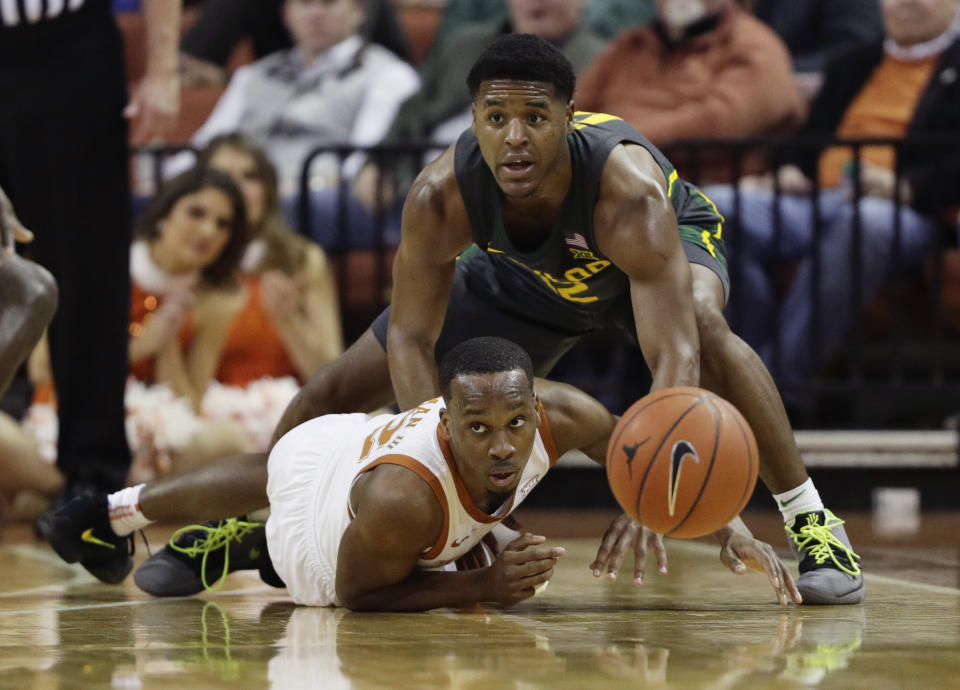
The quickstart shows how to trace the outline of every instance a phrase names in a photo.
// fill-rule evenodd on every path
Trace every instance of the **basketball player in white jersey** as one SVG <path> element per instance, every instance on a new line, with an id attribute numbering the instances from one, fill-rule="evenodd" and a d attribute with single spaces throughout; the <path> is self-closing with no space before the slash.
<path id="1" fill-rule="evenodd" d="M 156 519 L 187 518 L 202 520 L 233 515 L 270 503 L 265 533 L 270 563 L 296 603 L 311 605 L 338 605 L 357 610 L 406 611 L 489 602 L 512 605 L 533 595 L 536 587 L 548 581 L 564 549 L 543 544 L 545 537 L 514 533 L 504 539 L 500 523 L 518 506 L 564 452 L 578 447 L 603 463 L 603 450 L 617 420 L 599 402 L 569 385 L 538 381 L 538 396 L 534 394 L 530 355 L 508 340 L 487 337 L 468 340 L 451 350 L 438 368 L 442 396 L 398 415 L 332 414 L 303 423 L 281 438 L 270 453 L 265 479 L 252 462 L 238 464 L 232 476 L 221 468 L 216 474 L 225 501 L 221 504 L 200 503 L 196 497 L 209 494 L 210 469 L 125 490 L 104 498 L 79 497 L 59 510 L 43 528 L 52 546 L 68 561 L 78 560 L 102 580 L 120 581 L 130 569 L 124 536 Z M 791 576 L 769 546 L 752 538 L 738 519 L 717 533 L 724 563 L 737 573 L 749 567 L 766 572 L 781 604 L 801 600 Z M 222 533 L 206 540 L 225 542 Z"/>

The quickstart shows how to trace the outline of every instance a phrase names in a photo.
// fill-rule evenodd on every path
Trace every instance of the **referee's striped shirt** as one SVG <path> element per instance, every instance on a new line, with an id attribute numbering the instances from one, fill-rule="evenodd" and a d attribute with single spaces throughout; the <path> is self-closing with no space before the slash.
<path id="1" fill-rule="evenodd" d="M 56 19 L 68 14 L 80 11 L 89 0 L 0 0 L 0 23 L 7 27 L 36 24 L 49 20 Z M 98 2 L 103 0 L 92 0 Z"/>

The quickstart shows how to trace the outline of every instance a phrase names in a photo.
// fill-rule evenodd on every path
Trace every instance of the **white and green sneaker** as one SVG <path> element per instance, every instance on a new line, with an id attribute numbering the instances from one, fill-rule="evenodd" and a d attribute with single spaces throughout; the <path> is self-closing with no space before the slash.
<path id="1" fill-rule="evenodd" d="M 865 596 L 865 586 L 860 566 L 860 558 L 854 551 L 843 527 L 844 522 L 835 516 L 830 510 L 824 510 L 799 514 L 792 525 L 785 526 L 790 546 L 799 564 L 800 575 L 796 583 L 805 604 L 854 604 L 862 602 Z"/>

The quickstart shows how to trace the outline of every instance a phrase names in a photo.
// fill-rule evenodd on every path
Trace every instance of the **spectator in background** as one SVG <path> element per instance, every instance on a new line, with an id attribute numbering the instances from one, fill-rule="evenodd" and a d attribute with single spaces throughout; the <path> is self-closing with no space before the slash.
<path id="1" fill-rule="evenodd" d="M 225 68 L 233 52 L 242 39 L 251 38 L 254 58 L 259 59 L 294 46 L 294 41 L 284 22 L 283 15 L 284 0 L 204 0 L 199 15 L 183 37 L 181 44 L 181 77 L 185 86 L 202 84 L 211 85 L 227 84 L 228 77 Z M 368 40 L 383 46 L 405 61 L 411 62 L 410 47 L 396 16 L 391 0 L 364 0 L 366 18 L 359 33 Z"/>
<path id="2" fill-rule="evenodd" d="M 461 25 L 439 51 L 435 51 L 420 68 L 421 89 L 403 103 L 384 140 L 397 142 L 433 140 L 439 144 L 438 148 L 424 160 L 405 157 L 394 166 L 396 192 L 401 196 L 422 166 L 472 125 L 472 100 L 466 85 L 466 77 L 474 61 L 491 42 L 499 36 L 510 33 L 529 33 L 537 35 L 558 47 L 570 61 L 577 72 L 585 68 L 603 49 L 605 41 L 583 24 L 584 0 L 508 0 L 509 18 Z M 380 170 L 372 163 L 362 171 L 355 186 L 357 195 L 371 209 L 391 203 L 394 194 L 389 185 L 380 184 Z"/>
<path id="3" fill-rule="evenodd" d="M 795 83 L 806 100 L 811 101 L 822 85 L 826 65 L 838 56 L 858 45 L 883 40 L 883 28 L 878 0 L 744 0 L 742 4 L 758 18 L 771 27 L 786 44 L 791 55 Z"/>
<path id="4" fill-rule="evenodd" d="M 960 204 L 960 152 L 955 149 L 905 148 L 899 154 L 890 146 L 865 146 L 860 155 L 860 199 L 852 199 L 853 152 L 847 147 L 830 147 L 821 153 L 808 149 L 778 170 L 780 199 L 775 207 L 772 175 L 742 179 L 737 218 L 732 187 L 712 187 L 705 190 L 731 222 L 737 222 L 741 234 L 729 237 L 736 244 L 742 284 L 735 290 L 731 310 L 738 329 L 784 381 L 805 379 L 845 336 L 859 311 L 854 294 L 868 301 L 895 269 L 914 266 L 935 246 L 936 215 L 942 206 Z M 915 134 L 960 133 L 960 42 L 951 27 L 958 0 L 881 0 L 886 39 L 839 56 L 827 68 L 824 85 L 814 102 L 803 134 L 849 138 L 872 137 L 908 137 Z M 782 304 L 780 326 L 773 328 L 775 293 L 768 270 L 798 259 L 801 263 Z M 812 334 L 814 267 L 819 267 L 818 298 L 819 332 Z M 815 245 L 814 210 L 810 195 L 815 179 L 819 185 L 819 244 Z M 860 287 L 854 290 L 852 266 L 859 259 Z M 860 237 L 860 257 L 853 253 L 858 224 Z M 894 167 L 901 169 L 899 188 Z"/>
<path id="5" fill-rule="evenodd" d="M 587 0 L 584 12 L 583 22 L 587 28 L 604 39 L 610 39 L 623 28 L 648 24 L 656 18 L 656 11 L 654 0 Z M 437 29 L 431 49 L 431 54 L 443 49 L 451 38 L 457 35 L 463 25 L 478 22 L 503 21 L 508 19 L 508 0 L 445 0 L 441 22 Z"/>
<path id="6" fill-rule="evenodd" d="M 366 42 L 358 32 L 364 17 L 364 0 L 284 0 L 284 19 L 296 45 L 238 69 L 210 116 L 190 141 L 197 148 L 202 148 L 216 136 L 241 131 L 262 147 L 278 170 L 280 195 L 294 208 L 300 188 L 301 171 L 311 150 L 322 145 L 368 146 L 380 143 L 402 102 L 419 88 L 419 80 L 414 69 L 383 47 Z M 375 243 L 379 230 L 377 221 L 341 187 L 348 187 L 365 159 L 359 153 L 344 159 L 332 151 L 312 159 L 308 179 L 312 220 L 309 232 L 320 245 L 328 247 L 348 243 L 369 245 Z M 183 165 L 189 153 L 174 158 L 173 169 Z"/>
<path id="7" fill-rule="evenodd" d="M 338 304 L 333 272 L 325 254 L 317 245 L 294 233 L 284 221 L 279 206 L 276 173 L 261 148 L 243 135 L 234 134 L 216 137 L 199 155 L 199 163 L 229 174 L 243 194 L 252 239 L 241 262 L 242 281 L 245 291 L 244 305 L 231 324 L 216 373 L 216 380 L 224 384 L 244 387 L 264 378 L 295 377 L 300 384 L 341 352 L 343 347 Z M 276 422 L 281 411 L 276 411 Z"/>
<path id="8" fill-rule="evenodd" d="M 578 109 L 612 114 L 625 119 L 658 146 L 682 139 L 740 137 L 791 131 L 800 125 L 806 108 L 791 79 L 790 59 L 784 45 L 770 29 L 740 9 L 732 0 L 657 0 L 660 15 L 653 26 L 624 29 L 585 72 L 579 81 L 574 101 Z M 681 174 L 702 182 L 729 179 L 729 159 L 725 156 L 716 161 L 707 160 L 696 170 L 687 170 L 682 150 L 671 155 Z"/>

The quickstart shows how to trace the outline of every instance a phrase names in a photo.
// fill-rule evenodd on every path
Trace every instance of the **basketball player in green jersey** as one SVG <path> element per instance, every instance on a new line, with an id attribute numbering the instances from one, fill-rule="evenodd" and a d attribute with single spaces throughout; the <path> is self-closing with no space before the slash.
<path id="1" fill-rule="evenodd" d="M 546 375 L 561 356 L 585 334 L 608 325 L 623 328 L 635 338 L 653 374 L 653 388 L 700 384 L 732 402 L 751 423 L 760 449 L 760 475 L 783 511 L 789 543 L 800 563 L 799 587 L 806 603 L 858 603 L 865 592 L 859 565 L 839 519 L 825 509 L 802 464 L 779 394 L 759 357 L 728 328 L 722 313 L 728 290 L 720 214 L 699 190 L 682 180 L 658 150 L 632 127 L 608 114 L 575 114 L 572 98 L 576 78 L 568 61 L 551 45 L 532 35 L 513 34 L 499 38 L 479 57 L 468 78 L 474 109 L 474 127 L 420 173 L 407 197 L 402 217 L 402 237 L 394 267 L 393 303 L 342 356 L 314 374 L 288 408 L 274 438 L 304 422 L 324 414 L 376 409 L 395 400 L 405 410 L 439 394 L 435 362 L 458 343 L 476 336 L 505 336 L 531 353 L 537 375 Z M 636 526 L 623 518 L 610 528 L 592 568 L 615 573 L 627 548 L 643 549 Z"/>

